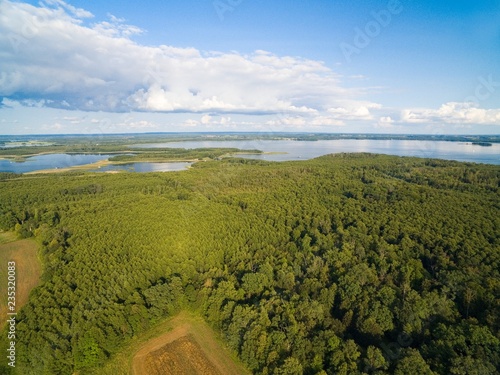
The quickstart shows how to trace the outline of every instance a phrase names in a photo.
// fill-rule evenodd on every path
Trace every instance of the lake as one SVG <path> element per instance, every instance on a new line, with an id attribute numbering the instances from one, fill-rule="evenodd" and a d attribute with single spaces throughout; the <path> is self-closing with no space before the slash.
<path id="1" fill-rule="evenodd" d="M 166 147 L 177 148 L 212 148 L 216 147 L 247 149 L 257 149 L 267 152 L 280 152 L 276 154 L 250 155 L 241 155 L 242 157 L 273 161 L 302 160 L 309 159 L 330 153 L 349 152 L 361 152 L 378 153 L 402 156 L 411 156 L 443 159 L 500 165 L 500 144 L 495 143 L 488 147 L 461 142 L 429 141 L 397 140 L 331 140 L 309 141 L 277 140 L 248 140 L 246 141 L 191 141 L 136 145 L 147 148 L 162 148 Z M 75 155 L 61 154 L 50 154 L 31 157 L 24 162 L 16 162 L 0 159 L 0 172 L 6 172 L 23 173 L 46 169 L 65 168 L 89 164 L 108 159 L 113 155 L 99 154 L 79 154 Z M 158 163 L 138 162 L 124 165 L 108 165 L 95 170 L 100 171 L 162 172 L 183 170 L 187 168 L 190 163 Z"/>
<path id="2" fill-rule="evenodd" d="M 25 162 L 16 162 L 9 160 L 0 159 L 0 172 L 26 173 L 39 170 L 59 168 L 58 169 L 89 164 L 108 159 L 113 155 L 97 154 L 47 154 L 43 155 L 39 155 L 27 158 Z"/>
<path id="3" fill-rule="evenodd" d="M 188 162 L 138 162 L 134 163 L 115 165 L 107 165 L 91 171 L 98 172 L 122 171 L 135 172 L 162 172 L 179 171 L 187 169 L 192 163 Z"/>
<path id="4" fill-rule="evenodd" d="M 103 160 L 106 160 L 115 155 L 99 154 L 47 154 L 45 155 L 39 155 L 27 158 L 25 162 L 16 162 L 9 160 L 0 159 L 0 172 L 26 173 L 40 170 L 51 169 L 61 169 L 90 164 Z M 91 171 L 98 172 L 121 171 L 142 172 L 163 172 L 184 170 L 192 164 L 187 162 L 155 163 L 141 162 L 126 164 L 101 166 L 103 167 Z"/>
<path id="5" fill-rule="evenodd" d="M 156 144 L 143 144 L 134 146 L 149 148 L 162 148 L 166 147 L 179 148 L 223 147 L 245 149 L 257 149 L 266 152 L 280 152 L 281 154 L 247 155 L 243 157 L 273 161 L 302 160 L 313 158 L 331 153 L 350 152 L 360 152 L 377 153 L 401 156 L 411 156 L 427 158 L 433 158 L 500 165 L 500 144 L 495 144 L 487 147 L 461 142 L 431 141 L 397 140 L 330 140 L 308 141 L 278 140 L 249 140 L 247 141 L 195 141 L 175 142 Z"/>

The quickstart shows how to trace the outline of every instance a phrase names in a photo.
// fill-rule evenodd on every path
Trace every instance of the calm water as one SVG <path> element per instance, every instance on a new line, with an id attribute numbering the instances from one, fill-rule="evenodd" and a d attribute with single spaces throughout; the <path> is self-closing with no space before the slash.
<path id="1" fill-rule="evenodd" d="M 26 173 L 38 170 L 60 168 L 58 169 L 94 163 L 101 160 L 106 160 L 113 155 L 97 154 L 78 154 L 74 155 L 64 154 L 49 154 L 47 155 L 40 155 L 28 158 L 25 162 L 12 162 L 14 161 L 0 159 L 0 172 Z"/>
<path id="2" fill-rule="evenodd" d="M 156 144 L 138 145 L 142 147 L 157 148 L 167 147 L 178 148 L 225 147 L 244 149 L 257 149 L 267 152 L 281 152 L 286 154 L 256 155 L 248 155 L 244 157 L 273 161 L 300 160 L 308 159 L 332 153 L 349 152 L 365 152 L 404 156 L 411 156 L 483 163 L 500 165 L 500 144 L 494 144 L 490 147 L 486 147 L 460 142 L 429 141 L 393 140 L 323 140 L 319 141 L 255 140 L 247 141 L 197 141 Z"/>
<path id="3" fill-rule="evenodd" d="M 162 172 L 177 171 L 184 170 L 189 167 L 193 163 L 185 162 L 172 162 L 168 163 L 146 162 L 139 162 L 135 163 L 116 165 L 108 165 L 92 171 L 101 172 L 117 171 L 140 172 Z"/>
<path id="4" fill-rule="evenodd" d="M 411 156 L 443 159 L 500 165 L 500 144 L 494 144 L 490 147 L 486 147 L 459 142 L 421 141 L 395 140 L 327 140 L 321 141 L 249 140 L 247 141 L 201 141 L 175 142 L 159 144 L 137 145 L 142 147 L 157 148 L 167 147 L 178 148 L 225 147 L 244 149 L 257 149 L 267 152 L 280 152 L 280 154 L 244 155 L 244 157 L 273 161 L 300 160 L 308 159 L 331 153 L 348 152 L 363 152 L 378 153 L 402 156 Z M 87 155 L 50 154 L 32 157 L 21 163 L 0 159 L 0 172 L 24 173 L 38 170 L 60 168 L 68 168 L 74 166 L 89 164 L 108 159 L 111 155 Z M 122 171 L 143 172 L 184 170 L 191 163 L 153 163 L 141 162 L 124 165 L 112 165 L 103 167 L 95 171 Z"/>
<path id="5" fill-rule="evenodd" d="M 59 169 L 95 163 L 98 161 L 105 160 L 114 155 L 98 154 L 80 154 L 76 155 L 60 154 L 50 154 L 46 155 L 40 155 L 28 158 L 23 162 L 15 162 L 8 160 L 4 160 L 0 159 L 0 172 L 4 172 L 25 173 L 40 170 L 59 168 Z M 158 172 L 177 171 L 186 169 L 191 163 L 184 162 L 158 163 L 140 162 L 120 165 L 109 165 L 93 170 L 98 172 L 115 171 L 148 172 Z"/>

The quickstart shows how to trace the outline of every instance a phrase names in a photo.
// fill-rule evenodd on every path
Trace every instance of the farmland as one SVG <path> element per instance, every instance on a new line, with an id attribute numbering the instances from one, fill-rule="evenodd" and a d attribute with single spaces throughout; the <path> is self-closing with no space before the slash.
<path id="1" fill-rule="evenodd" d="M 41 273 L 41 267 L 37 255 L 38 244 L 35 241 L 28 239 L 13 241 L 13 233 L 8 232 L 0 234 L 0 258 L 2 281 L 0 284 L 0 294 L 2 297 L 0 301 L 0 328 L 4 327 L 7 308 L 7 287 L 5 274 L 7 273 L 7 263 L 14 261 L 16 264 L 16 311 L 19 311 L 22 306 L 28 301 L 29 294 L 32 289 L 38 285 Z"/>
<path id="2" fill-rule="evenodd" d="M 246 370 L 232 359 L 230 354 L 221 345 L 216 338 L 214 333 L 203 320 L 183 311 L 168 322 L 168 328 L 172 329 L 164 334 L 145 343 L 135 355 L 133 361 L 133 375 L 160 375 L 164 374 L 179 375 L 215 375 L 248 374 Z"/>

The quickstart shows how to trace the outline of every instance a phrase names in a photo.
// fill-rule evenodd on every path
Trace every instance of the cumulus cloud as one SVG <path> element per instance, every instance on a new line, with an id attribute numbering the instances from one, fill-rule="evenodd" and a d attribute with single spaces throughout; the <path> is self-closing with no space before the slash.
<path id="1" fill-rule="evenodd" d="M 125 24 L 125 19 L 119 18 L 108 13 L 109 21 L 105 21 L 97 23 L 91 28 L 99 33 L 97 34 L 104 35 L 110 37 L 114 37 L 129 38 L 134 35 L 138 35 L 144 32 L 141 28 L 131 25 Z"/>
<path id="2" fill-rule="evenodd" d="M 401 114 L 401 119 L 403 122 L 414 123 L 436 123 L 459 124 L 495 125 L 500 125 L 500 109 L 487 109 L 479 108 L 477 104 L 471 103 L 449 102 L 444 104 L 438 109 L 404 109 Z"/>
<path id="3" fill-rule="evenodd" d="M 334 116 L 328 115 L 314 115 L 310 116 L 298 115 L 281 115 L 274 119 L 269 120 L 265 123 L 275 132 L 285 131 L 290 128 L 301 129 L 310 129 L 310 128 L 326 130 L 327 127 L 337 127 L 346 125 L 346 123 Z"/>
<path id="4" fill-rule="evenodd" d="M 94 16 L 93 14 L 83 9 L 79 8 L 77 8 L 61 0 L 44 0 L 42 3 L 48 6 L 53 6 L 57 9 L 63 9 L 67 11 L 77 18 L 93 18 Z"/>
<path id="5" fill-rule="evenodd" d="M 197 127 L 200 123 L 199 121 L 192 119 L 186 119 L 182 124 L 183 127 Z"/>
<path id="6" fill-rule="evenodd" d="M 375 127 L 377 128 L 384 129 L 389 129 L 394 128 L 394 125 L 395 121 L 393 120 L 391 116 L 381 116 L 378 120 L 378 121 Z"/>
<path id="7" fill-rule="evenodd" d="M 215 116 L 206 114 L 201 117 L 200 122 L 201 124 L 206 125 L 212 125 L 216 124 L 225 125 L 230 123 L 231 121 L 231 117 L 227 116 Z"/>
<path id="8" fill-rule="evenodd" d="M 148 116 L 157 113 L 170 113 L 182 127 L 199 127 L 205 129 L 266 126 L 273 131 L 293 129 L 311 129 L 326 130 L 353 124 L 366 124 L 381 128 L 399 127 L 408 124 L 451 124 L 455 126 L 482 125 L 500 125 L 500 109 L 483 109 L 473 103 L 448 102 L 436 109 L 422 108 L 390 109 L 365 99 L 373 88 L 346 88 L 339 75 L 322 62 L 298 57 L 282 56 L 261 50 L 248 54 L 233 52 L 208 51 L 164 45 L 143 46 L 132 39 L 145 31 L 109 13 L 107 20 L 96 20 L 93 14 L 60 0 L 43 0 L 39 6 L 7 0 L 0 1 L 0 107 L 3 111 L 47 107 L 74 111 L 114 112 L 117 116 L 138 112 Z M 114 126 L 129 129 L 161 129 L 160 121 L 136 120 L 104 121 L 96 115 L 82 122 L 92 129 L 110 130 Z M 357 82 L 369 79 L 361 75 L 352 75 L 345 79 Z M 77 121 L 69 116 L 60 123 L 77 125 Z M 250 122 L 242 121 L 241 115 L 253 118 Z"/>
<path id="9" fill-rule="evenodd" d="M 170 46 L 143 46 L 133 41 L 130 37 L 143 31 L 110 14 L 108 21 L 88 25 L 86 19 L 92 17 L 91 13 L 74 7 L 60 0 L 47 0 L 42 7 L 5 0 L 0 3 L 0 48 L 2 55 L 0 62 L 1 79 L 0 96 L 45 100 L 45 106 L 95 111 L 125 112 L 130 111 L 265 114 L 284 112 L 299 114 L 314 114 L 331 109 L 332 115 L 342 117 L 342 101 L 348 98 L 355 100 L 356 91 L 342 87 L 339 76 L 321 62 L 296 57 L 280 56 L 261 50 L 247 55 L 237 53 L 204 52 L 191 48 L 178 48 Z M 368 118 L 370 105 L 359 104 L 357 112 L 347 108 L 347 117 Z"/>
<path id="10" fill-rule="evenodd" d="M 328 113 L 340 120 L 370 120 L 374 118 L 371 110 L 381 109 L 382 105 L 375 103 L 364 102 L 352 103 L 343 104 L 343 106 L 328 109 Z"/>
<path id="11" fill-rule="evenodd" d="M 346 124 L 345 122 L 334 117 L 328 116 L 317 116 L 311 120 L 310 123 L 313 126 L 332 126 L 336 127 L 341 126 L 345 126 Z"/>

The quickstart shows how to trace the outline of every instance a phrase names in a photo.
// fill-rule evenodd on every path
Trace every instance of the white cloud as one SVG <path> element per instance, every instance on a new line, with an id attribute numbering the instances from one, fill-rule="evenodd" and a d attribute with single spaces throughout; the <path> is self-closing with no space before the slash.
<path id="1" fill-rule="evenodd" d="M 267 131 L 278 132 L 283 132 L 289 129 L 308 131 L 326 131 L 333 126 L 333 127 L 346 126 L 345 122 L 331 115 L 319 115 L 281 115 L 274 119 L 269 120 L 265 123 L 268 127 Z"/>
<path id="2" fill-rule="evenodd" d="M 53 132 L 57 132 L 63 130 L 65 127 L 60 123 L 56 122 L 56 123 L 49 125 L 46 124 L 42 126 L 42 130 L 47 131 Z"/>
<path id="3" fill-rule="evenodd" d="M 61 0 L 43 0 L 43 3 L 47 5 L 52 5 L 56 7 L 56 9 L 64 9 L 71 13 L 71 14 L 77 18 L 93 18 L 94 16 L 93 14 L 83 9 L 79 8 L 77 8 Z"/>
<path id="4" fill-rule="evenodd" d="M 375 127 L 378 128 L 387 129 L 394 128 L 394 124 L 395 122 L 392 118 L 391 116 L 383 116 L 379 118 L 377 123 Z"/>
<path id="5" fill-rule="evenodd" d="M 148 130 L 154 129 L 158 129 L 158 125 L 152 122 L 144 120 L 140 120 L 138 121 L 130 121 L 123 124 L 126 129 L 135 130 L 141 130 L 150 129 Z"/>
<path id="6" fill-rule="evenodd" d="M 472 103 L 449 102 L 444 104 L 438 109 L 404 109 L 401 114 L 401 119 L 403 122 L 414 123 L 436 123 L 459 124 L 493 125 L 500 125 L 500 109 L 483 109 Z"/>
<path id="7" fill-rule="evenodd" d="M 3 99 L 2 97 L 2 104 L 6 107 L 12 109 L 17 108 L 21 108 L 22 106 L 22 104 L 18 101 L 9 99 L 9 98 L 4 97 Z"/>
<path id="8" fill-rule="evenodd" d="M 182 124 L 183 127 L 197 127 L 199 125 L 199 121 L 192 119 L 186 119 Z"/>
<path id="9" fill-rule="evenodd" d="M 386 124 L 390 124 L 394 123 L 394 120 L 389 116 L 384 116 L 379 119 L 379 123 Z"/>
<path id="10" fill-rule="evenodd" d="M 111 37 L 128 38 L 134 35 L 138 35 L 143 33 L 145 31 L 138 27 L 131 25 L 125 24 L 125 19 L 115 17 L 114 15 L 108 14 L 110 21 L 111 22 L 105 21 L 96 24 L 91 28 L 99 33 L 97 34 L 108 36 L 106 37 Z"/>
<path id="11" fill-rule="evenodd" d="M 60 0 L 48 0 L 43 8 L 5 0 L 0 3 L 0 39 L 2 82 L 0 95 L 50 100 L 45 105 L 71 109 L 111 111 L 209 112 L 258 114 L 287 112 L 298 114 L 312 114 L 341 106 L 346 99 L 355 101 L 357 91 L 342 87 L 338 76 L 321 62 L 289 56 L 277 56 L 265 50 L 246 55 L 236 53 L 202 52 L 192 48 L 178 48 L 170 46 L 149 47 L 137 44 L 129 38 L 143 30 L 126 24 L 123 20 L 111 15 L 108 21 L 86 26 L 82 20 L 92 16 L 89 12 L 75 8 Z M 361 107 L 371 108 L 360 102 L 360 113 L 351 113 L 355 117 L 370 117 Z"/>
<path id="12" fill-rule="evenodd" d="M 61 119 L 68 122 L 72 124 L 79 124 L 83 122 L 83 119 L 79 117 L 73 116 L 65 116 Z"/>
<path id="13" fill-rule="evenodd" d="M 212 125 L 216 124 L 225 125 L 231 123 L 231 117 L 227 116 L 214 116 L 206 114 L 201 117 L 200 122 L 201 124 L 206 125 Z"/>
<path id="14" fill-rule="evenodd" d="M 212 117 L 209 115 L 205 115 L 201 117 L 201 123 L 204 124 L 209 124 L 211 121 Z"/>
<path id="15" fill-rule="evenodd" d="M 306 119 L 300 116 L 286 116 L 279 119 L 275 122 L 270 122 L 270 124 L 277 125 L 287 125 L 298 126 L 302 126 L 306 124 Z"/>
<path id="16" fill-rule="evenodd" d="M 346 88 L 341 81 L 341 77 L 322 62 L 298 57 L 279 56 L 267 51 L 258 50 L 250 54 L 231 52 L 208 51 L 164 45 L 144 46 L 134 41 L 132 37 L 144 31 L 109 13 L 107 21 L 95 20 L 90 12 L 70 5 L 61 0 L 45 0 L 38 6 L 7 0 L 0 0 L 0 99 L 0 109 L 12 119 L 16 116 L 23 119 L 23 124 L 32 124 L 27 119 L 28 114 L 34 118 L 35 111 L 67 111 L 67 118 L 58 117 L 58 121 L 69 129 L 84 129 L 101 132 L 140 129 L 192 128 L 215 129 L 264 129 L 272 131 L 303 130 L 328 130 L 334 127 L 352 125 L 354 129 L 390 128 L 395 129 L 417 128 L 404 125 L 435 126 L 449 123 L 456 127 L 474 125 L 500 125 L 500 109 L 483 109 L 469 103 L 447 102 L 437 109 L 421 108 L 388 108 L 365 99 L 375 88 Z M 345 80 L 361 82 L 370 78 L 360 75 L 351 75 Z M 72 113 L 87 113 L 94 112 L 90 117 L 73 118 Z M 40 124 L 53 123 L 56 116 L 51 116 L 51 122 L 39 120 Z M 122 117 L 133 112 L 134 119 Z M 169 113 L 168 122 L 162 117 L 164 113 Z M 116 112 L 108 119 L 102 115 Z"/>
<path id="17" fill-rule="evenodd" d="M 314 118 L 313 118 L 311 122 L 309 123 L 313 126 L 334 126 L 336 127 L 341 126 L 345 126 L 346 124 L 345 122 L 334 117 L 324 116 L 318 116 Z"/>
<path id="18" fill-rule="evenodd" d="M 328 109 L 328 113 L 334 117 L 338 119 L 345 120 L 370 120 L 374 118 L 371 110 L 377 110 L 382 108 L 381 104 L 365 102 L 367 103 L 359 102 L 350 102 L 341 107 L 332 108 Z"/>

